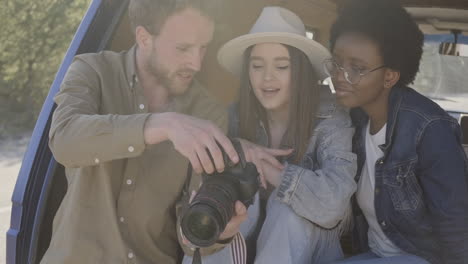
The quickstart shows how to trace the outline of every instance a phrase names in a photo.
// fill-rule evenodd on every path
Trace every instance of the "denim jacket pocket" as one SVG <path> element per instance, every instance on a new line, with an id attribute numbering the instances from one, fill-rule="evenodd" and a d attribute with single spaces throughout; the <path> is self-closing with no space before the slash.
<path id="1" fill-rule="evenodd" d="M 399 211 L 416 210 L 422 201 L 422 190 L 418 182 L 417 177 L 414 172 L 416 161 L 412 160 L 407 162 L 397 165 L 384 171 L 383 179 L 383 183 L 385 187 L 388 191 L 393 204 L 395 209 Z"/>
<path id="2" fill-rule="evenodd" d="M 301 163 L 301 166 L 305 168 L 309 168 L 310 169 L 315 170 L 315 164 L 318 163 L 314 160 L 313 155 L 314 154 L 309 153 L 305 155 Z"/>

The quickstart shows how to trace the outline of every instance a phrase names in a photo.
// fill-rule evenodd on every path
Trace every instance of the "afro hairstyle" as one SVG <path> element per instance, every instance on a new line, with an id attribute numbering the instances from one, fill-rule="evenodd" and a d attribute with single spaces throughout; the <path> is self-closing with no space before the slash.
<path id="1" fill-rule="evenodd" d="M 330 47 L 333 51 L 337 39 L 342 35 L 346 33 L 360 33 L 372 40 L 376 43 L 381 53 L 385 66 L 392 69 L 400 72 L 400 78 L 396 85 L 407 85 L 413 82 L 418 71 L 422 52 L 422 48 L 424 41 L 424 36 L 416 23 L 405 9 L 400 5 L 398 0 L 348 0 L 340 10 L 336 21 L 332 26 L 330 34 Z"/>

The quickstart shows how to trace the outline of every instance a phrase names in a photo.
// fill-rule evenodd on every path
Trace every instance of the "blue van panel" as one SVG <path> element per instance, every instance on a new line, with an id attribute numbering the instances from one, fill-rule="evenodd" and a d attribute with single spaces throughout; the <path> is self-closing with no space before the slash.
<path id="1" fill-rule="evenodd" d="M 18 245 L 18 237 L 24 235 L 24 230 L 21 229 L 21 224 L 23 217 L 23 213 L 31 213 L 36 214 L 36 208 L 27 208 L 29 212 L 24 211 L 23 204 L 29 194 L 28 192 L 29 182 L 34 182 L 29 177 L 32 171 L 38 169 L 37 164 L 39 161 L 44 162 L 43 158 L 37 159 L 38 155 L 42 155 L 46 158 L 49 158 L 49 163 L 54 161 L 47 146 L 41 148 L 40 144 L 48 144 L 48 133 L 44 134 L 49 123 L 54 106 L 53 98 L 59 90 L 62 81 L 75 55 L 76 55 L 82 41 L 102 2 L 101 0 L 93 0 L 79 26 L 64 58 L 40 113 L 33 132 L 28 148 L 24 157 L 12 197 L 12 211 L 10 228 L 7 233 L 6 264 L 24 263 L 18 259 L 22 256 L 17 256 L 18 248 L 22 245 Z M 49 151 L 49 155 L 44 155 L 43 150 Z"/>

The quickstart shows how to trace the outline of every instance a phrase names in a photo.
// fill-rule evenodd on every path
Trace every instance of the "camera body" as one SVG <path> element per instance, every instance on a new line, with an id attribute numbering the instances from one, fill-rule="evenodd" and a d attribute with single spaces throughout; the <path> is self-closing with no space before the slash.
<path id="1" fill-rule="evenodd" d="M 186 211 L 183 213 L 181 221 L 181 228 L 184 235 L 190 243 L 197 247 L 207 247 L 212 245 L 216 242 L 235 212 L 235 202 L 239 199 L 246 207 L 250 206 L 259 187 L 258 173 L 256 167 L 253 163 L 245 161 L 240 141 L 232 140 L 233 145 L 238 153 L 240 160 L 237 164 L 233 164 L 223 150 L 223 157 L 226 167 L 225 171 L 221 173 L 206 174 L 202 174 L 203 182 L 198 192 L 189 205 Z"/>

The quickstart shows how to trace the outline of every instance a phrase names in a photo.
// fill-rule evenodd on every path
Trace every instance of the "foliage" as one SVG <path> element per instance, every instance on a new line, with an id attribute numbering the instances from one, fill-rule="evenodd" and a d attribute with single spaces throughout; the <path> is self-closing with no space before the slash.
<path id="1" fill-rule="evenodd" d="M 0 137 L 26 129 L 32 128 L 58 68 L 90 1 L 91 0 L 42 0 L 38 1 L 24 0 L 2 0 L 0 6 Z"/>

